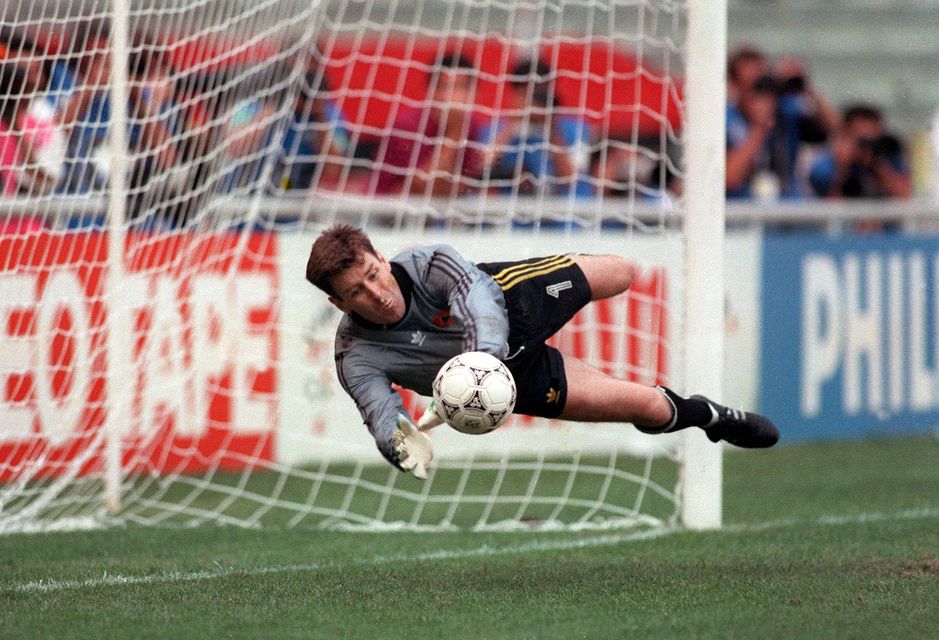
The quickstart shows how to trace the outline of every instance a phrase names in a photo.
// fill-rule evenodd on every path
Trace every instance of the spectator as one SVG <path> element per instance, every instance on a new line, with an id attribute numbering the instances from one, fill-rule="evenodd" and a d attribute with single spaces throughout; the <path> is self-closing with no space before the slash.
<path id="1" fill-rule="evenodd" d="M 808 168 L 817 149 L 840 125 L 840 115 L 812 84 L 804 61 L 791 56 L 780 59 L 773 70 L 769 59 L 762 50 L 749 44 L 739 48 L 731 55 L 728 64 L 727 150 L 727 198 L 745 198 L 756 197 L 762 200 L 805 198 L 811 191 L 808 182 Z"/>
<path id="2" fill-rule="evenodd" d="M 11 62 L 0 62 L 0 197 L 11 197 L 16 195 L 21 185 L 20 181 L 26 168 L 23 161 L 24 153 L 29 149 L 18 128 L 18 123 L 27 117 L 28 109 L 28 100 L 22 90 L 27 81 L 26 72 L 16 64 Z M 0 217 L 0 235 L 13 234 L 21 235 L 27 233 L 41 230 L 43 226 L 41 218 L 28 215 L 24 216 L 7 214 Z"/>
<path id="3" fill-rule="evenodd" d="M 666 210 L 673 209 L 681 192 L 681 181 L 669 167 L 671 160 L 665 155 L 660 155 L 646 146 L 637 146 L 631 141 L 612 138 L 601 142 L 599 147 L 592 155 L 592 173 L 598 193 L 607 198 L 625 198 L 649 204 L 656 203 Z M 632 209 L 615 205 L 603 208 L 602 228 L 622 228 L 630 225 L 633 214 Z"/>
<path id="4" fill-rule="evenodd" d="M 623 139 L 611 138 L 602 142 L 592 155 L 592 171 L 597 191 L 605 196 L 631 198 L 643 200 L 654 200 L 663 196 L 658 180 L 654 180 L 653 175 L 659 163 L 668 161 L 664 158 L 658 158 L 656 153 L 648 148 Z"/>
<path id="5" fill-rule="evenodd" d="M 146 209 L 159 206 L 182 188 L 176 136 L 185 129 L 175 97 L 175 88 L 170 76 L 172 69 L 157 45 L 137 36 L 128 56 L 127 142 L 130 162 L 127 186 L 129 190 L 128 217 L 133 220 Z M 103 190 L 109 181 L 111 152 L 109 136 L 112 111 L 110 91 L 111 54 L 106 41 L 98 39 L 89 50 L 76 55 L 77 83 L 62 116 L 63 121 L 71 123 L 65 174 L 60 191 L 82 194 Z"/>
<path id="6" fill-rule="evenodd" d="M 771 70 L 768 58 L 760 49 L 752 45 L 742 45 L 733 51 L 728 59 L 727 76 L 728 81 L 727 96 L 729 104 L 738 104 L 742 96 L 750 92 L 760 79 L 769 75 Z"/>
<path id="7" fill-rule="evenodd" d="M 230 168 L 222 179 L 220 190 L 225 193 L 234 192 L 252 193 L 260 186 L 259 181 L 263 174 L 265 163 L 270 160 L 270 151 L 269 147 L 277 118 L 277 107 L 274 100 L 252 97 L 242 99 L 235 103 L 226 116 L 225 134 L 222 138 L 228 159 L 226 163 Z"/>
<path id="8" fill-rule="evenodd" d="M 463 55 L 444 54 L 434 65 L 435 72 L 430 77 L 427 98 L 429 105 L 424 109 L 404 109 L 396 118 L 390 135 L 377 154 L 377 163 L 380 169 L 375 192 L 386 194 L 404 193 L 443 196 L 458 196 L 475 189 L 482 169 L 482 156 L 484 127 L 475 113 L 475 94 L 477 73 L 475 68 Z"/>
<path id="9" fill-rule="evenodd" d="M 53 53 L 54 46 L 48 45 L 48 39 L 40 36 L 34 37 L 18 29 L 7 26 L 0 26 L 0 41 L 4 48 L 4 58 L 14 60 L 26 68 L 28 73 L 32 78 L 43 78 L 37 85 L 42 87 L 39 95 L 56 110 L 61 110 L 74 86 L 75 80 L 73 71 L 67 60 Z"/>
<path id="10" fill-rule="evenodd" d="M 594 196 L 597 192 L 590 180 L 590 147 L 592 135 L 589 125 L 583 118 L 564 113 L 554 89 L 550 68 L 541 61 L 524 60 L 514 67 L 508 87 L 510 103 L 507 116 L 492 123 L 486 132 L 485 139 L 488 144 L 486 159 L 486 166 L 490 176 L 504 194 L 516 192 L 525 194 Z"/>
<path id="11" fill-rule="evenodd" d="M 38 159 L 50 139 L 46 135 L 51 133 L 39 125 L 33 118 L 29 108 L 34 96 L 29 72 L 15 61 L 0 61 L 0 193 L 6 196 L 14 196 L 20 193 L 37 194 L 49 192 L 54 185 L 51 177 L 46 171 L 46 165 Z"/>
<path id="12" fill-rule="evenodd" d="M 152 199 L 161 193 L 155 182 L 150 188 L 139 193 L 137 211 L 142 206 L 149 211 L 144 223 L 184 228 L 191 228 L 211 219 L 213 208 L 206 206 L 217 193 L 235 185 L 235 173 L 248 171 L 240 160 L 233 162 L 229 159 L 234 106 L 243 92 L 236 89 L 219 92 L 211 88 L 220 86 L 237 87 L 236 78 L 241 71 L 235 67 L 200 71 L 187 75 L 186 82 L 175 82 L 172 75 L 144 90 L 145 94 L 170 96 L 168 100 L 155 99 L 155 104 L 162 104 L 160 117 L 173 139 L 172 146 L 175 162 L 173 168 L 155 176 L 166 184 L 168 198 L 163 198 L 160 208 L 153 208 Z M 235 169 L 226 173 L 224 169 L 233 165 Z M 141 178 L 147 173 L 136 168 Z M 149 83 L 141 83 L 141 90 Z"/>
<path id="13" fill-rule="evenodd" d="M 109 168 L 107 142 L 110 113 L 109 87 L 111 68 L 107 40 L 100 38 L 93 41 L 88 50 L 78 53 L 75 57 L 76 84 L 62 113 L 61 120 L 70 129 L 63 179 L 59 188 L 63 193 L 82 194 L 103 189 L 107 182 Z"/>
<path id="14" fill-rule="evenodd" d="M 9 197 L 14 196 L 19 192 L 21 175 L 24 169 L 24 153 L 26 146 L 22 140 L 21 125 L 27 113 L 29 102 L 28 94 L 24 90 L 27 84 L 27 74 L 16 62 L 2 61 L 0 65 L 0 194 Z"/>
<path id="15" fill-rule="evenodd" d="M 22 136 L 23 168 L 19 176 L 19 190 L 37 195 L 51 193 L 61 179 L 67 146 L 67 138 L 56 109 L 58 96 L 50 87 L 53 70 L 57 64 L 33 39 L 20 32 L 7 30 L 0 33 L 0 40 L 4 49 L 6 61 L 15 64 L 25 73 L 21 94 L 28 102 L 25 113 L 17 125 Z"/>
<path id="16" fill-rule="evenodd" d="M 140 154 L 144 163 L 154 165 L 154 169 L 168 169 L 177 161 L 172 137 L 183 129 L 183 124 L 180 120 L 180 112 L 176 104 L 174 83 L 171 78 L 172 67 L 155 45 L 146 44 L 134 49 L 129 56 L 129 99 L 128 112 L 130 129 L 129 140 L 130 147 Z M 148 180 L 147 175 L 134 179 L 132 183 L 144 183 Z"/>
<path id="17" fill-rule="evenodd" d="M 245 73 L 243 67 L 233 66 L 197 71 L 188 75 L 185 83 L 173 83 L 171 106 L 165 117 L 166 125 L 173 135 L 173 146 L 176 163 L 174 169 L 158 176 L 166 181 L 167 188 L 183 185 L 183 189 L 164 202 L 162 210 L 151 211 L 149 222 L 188 228 L 213 222 L 217 209 L 208 205 L 217 194 L 247 195 L 255 193 L 266 185 L 261 184 L 269 163 L 276 161 L 276 150 L 273 142 L 277 123 L 290 112 L 284 106 L 281 89 L 265 96 L 252 95 L 257 89 L 254 76 Z M 272 70 L 274 79 L 270 84 L 277 86 L 290 71 L 286 64 Z M 217 91 L 213 87 L 226 87 L 226 91 Z"/>
<path id="18" fill-rule="evenodd" d="M 748 88 L 738 86 L 736 100 L 728 102 L 726 114 L 726 194 L 728 199 L 757 197 L 763 200 L 775 199 L 779 192 L 779 180 L 773 169 L 772 163 L 778 101 L 778 84 L 772 76 L 764 75 L 759 78 Z"/>
<path id="19" fill-rule="evenodd" d="M 780 92 L 777 119 L 778 136 L 774 150 L 782 197 L 793 199 L 804 198 L 812 193 L 808 180 L 809 167 L 820 148 L 840 127 L 841 116 L 837 109 L 820 93 L 810 80 L 808 69 L 805 62 L 795 57 L 784 57 L 776 63 L 776 74 Z"/>
<path id="20" fill-rule="evenodd" d="M 810 177 L 812 187 L 818 196 L 826 198 L 906 198 L 912 195 L 912 179 L 901 140 L 886 132 L 882 112 L 871 104 L 854 104 L 844 110 L 842 126 L 827 148 L 822 151 L 811 168 Z"/>
<path id="21" fill-rule="evenodd" d="M 346 122 L 337 103 L 328 96 L 330 92 L 327 79 L 320 69 L 313 67 L 307 74 L 296 99 L 291 119 L 286 128 L 282 145 L 283 155 L 279 163 L 279 186 L 284 189 L 308 189 L 314 184 L 331 188 L 337 186 L 342 177 L 343 159 L 350 155 L 351 145 Z"/>
<path id="22" fill-rule="evenodd" d="M 288 120 L 296 108 L 286 99 L 289 94 L 287 82 L 292 74 L 292 61 L 287 57 L 271 64 L 267 69 L 266 90 L 259 91 L 255 75 L 238 64 L 213 74 L 212 82 L 226 84 L 228 90 L 205 101 L 199 110 L 210 120 L 203 141 L 210 144 L 204 150 L 212 158 L 206 167 L 212 174 L 208 179 L 217 184 L 218 192 L 241 195 L 270 191 L 281 152 L 282 135 Z"/>
<path id="23" fill-rule="evenodd" d="M 137 222 L 156 223 L 162 226 L 180 226 L 185 223 L 185 215 L 170 203 L 187 188 L 186 171 L 182 165 L 179 150 L 179 139 L 186 129 L 183 112 L 177 102 L 175 84 L 172 79 L 172 67 L 157 44 L 141 41 L 139 37 L 128 57 L 128 146 L 130 151 L 131 169 L 127 185 L 130 197 L 128 204 L 129 216 Z"/>

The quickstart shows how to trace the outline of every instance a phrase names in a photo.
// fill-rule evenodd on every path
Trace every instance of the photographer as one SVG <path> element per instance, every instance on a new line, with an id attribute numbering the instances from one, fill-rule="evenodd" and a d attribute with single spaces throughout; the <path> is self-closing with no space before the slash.
<path id="1" fill-rule="evenodd" d="M 856 104 L 845 109 L 843 125 L 828 147 L 819 154 L 810 171 L 810 182 L 816 194 L 825 198 L 906 198 L 912 195 L 912 182 L 910 172 L 900 140 L 886 132 L 881 111 L 872 105 Z"/>
<path id="2" fill-rule="evenodd" d="M 725 185 L 727 199 L 746 199 L 755 197 L 763 201 L 774 200 L 779 196 L 779 179 L 775 166 L 773 154 L 776 138 L 778 99 L 779 92 L 777 80 L 769 75 L 763 75 L 756 79 L 750 88 L 739 91 L 735 101 L 728 103 L 726 111 L 726 162 Z"/>
<path id="3" fill-rule="evenodd" d="M 808 67 L 804 61 L 794 56 L 779 58 L 775 66 L 775 75 L 778 81 L 779 97 L 777 118 L 778 136 L 774 149 L 781 186 L 781 197 L 789 199 L 800 199 L 812 194 L 808 179 L 809 168 L 820 150 L 837 132 L 841 125 L 841 115 L 838 110 L 818 89 L 811 81 Z"/>

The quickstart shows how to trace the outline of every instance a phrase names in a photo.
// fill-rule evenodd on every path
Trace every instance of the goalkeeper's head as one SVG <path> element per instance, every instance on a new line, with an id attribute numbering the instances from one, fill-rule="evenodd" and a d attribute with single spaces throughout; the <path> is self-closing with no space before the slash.
<path id="1" fill-rule="evenodd" d="M 406 307 L 402 292 L 392 272 L 390 263 L 382 254 L 375 250 L 370 240 L 362 230 L 350 225 L 338 224 L 323 232 L 314 243 L 308 260 L 306 276 L 309 281 L 327 294 L 331 303 L 342 311 L 355 314 L 369 322 L 383 325 L 394 324 L 403 317 Z"/>
<path id="2" fill-rule="evenodd" d="M 312 246 L 306 269 L 306 277 L 309 282 L 331 296 L 336 294 L 332 279 L 363 261 L 366 256 L 379 256 L 367 235 L 359 228 L 345 224 L 337 224 L 322 232 Z"/>

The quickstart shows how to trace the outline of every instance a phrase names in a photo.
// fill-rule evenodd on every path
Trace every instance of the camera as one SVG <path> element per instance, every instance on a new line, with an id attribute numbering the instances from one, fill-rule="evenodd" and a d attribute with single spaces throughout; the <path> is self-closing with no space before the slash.
<path id="1" fill-rule="evenodd" d="M 767 93 L 777 95 L 780 93 L 780 84 L 776 77 L 767 74 L 761 76 L 754 82 L 753 89 L 754 93 Z"/>
<path id="2" fill-rule="evenodd" d="M 896 155 L 901 152 L 901 143 L 894 135 L 887 134 L 874 138 L 858 138 L 857 145 L 860 150 L 868 151 L 876 157 L 883 158 L 888 158 Z"/>
<path id="3" fill-rule="evenodd" d="M 805 92 L 807 85 L 807 81 L 804 75 L 795 75 L 783 79 L 780 83 L 780 91 L 785 94 L 799 94 Z"/>

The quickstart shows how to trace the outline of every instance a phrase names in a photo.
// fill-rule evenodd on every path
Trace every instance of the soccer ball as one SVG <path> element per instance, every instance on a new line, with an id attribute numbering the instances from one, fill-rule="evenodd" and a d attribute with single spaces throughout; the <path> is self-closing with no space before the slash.
<path id="1" fill-rule="evenodd" d="M 514 379 L 507 366 L 493 356 L 483 352 L 468 352 L 453 357 L 441 367 L 433 383 L 433 395 L 438 415 L 457 431 L 473 435 L 488 433 L 501 425 L 512 412 L 516 399 L 516 387 Z"/>

